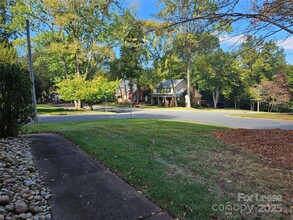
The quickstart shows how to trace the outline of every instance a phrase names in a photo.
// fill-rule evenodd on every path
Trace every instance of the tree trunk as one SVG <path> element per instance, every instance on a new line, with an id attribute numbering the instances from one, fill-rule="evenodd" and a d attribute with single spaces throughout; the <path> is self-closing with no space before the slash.
<path id="1" fill-rule="evenodd" d="M 129 84 L 130 88 L 131 96 L 130 102 L 132 102 L 133 98 L 133 85 L 132 78 L 130 78 L 130 83 Z"/>
<path id="2" fill-rule="evenodd" d="M 140 88 L 139 79 L 139 75 L 137 78 L 137 87 L 136 96 L 137 98 L 136 103 L 139 103 L 140 93 Z"/>
<path id="3" fill-rule="evenodd" d="M 68 70 L 68 66 L 67 66 L 65 58 L 62 56 L 61 58 L 62 60 L 65 73 L 66 78 L 68 78 L 69 71 Z"/>
<path id="4" fill-rule="evenodd" d="M 213 98 L 214 108 L 218 107 L 217 106 L 217 104 L 219 100 L 219 86 L 216 87 L 216 88 L 212 93 Z"/>
<path id="5" fill-rule="evenodd" d="M 123 79 L 124 83 L 124 91 L 123 104 L 125 101 L 125 97 L 127 99 L 128 98 L 127 93 L 127 88 L 126 84 L 125 79 Z"/>
<path id="6" fill-rule="evenodd" d="M 189 44 L 187 50 L 188 55 L 187 68 L 187 97 L 186 102 L 187 100 L 186 107 L 189 108 L 191 107 L 190 98 L 190 76 L 191 60 L 191 47 Z"/>
<path id="7" fill-rule="evenodd" d="M 88 105 L 91 111 L 95 110 L 93 109 L 93 105 L 92 102 L 87 102 Z"/>
<path id="8" fill-rule="evenodd" d="M 173 90 L 174 102 L 176 108 L 178 106 L 177 101 L 175 90 L 173 79 L 171 78 L 172 90 Z"/>
<path id="9" fill-rule="evenodd" d="M 79 110 L 82 109 L 82 104 L 81 100 L 74 100 L 74 102 L 75 108 Z"/>
<path id="10" fill-rule="evenodd" d="M 124 103 L 124 94 L 122 93 L 122 89 L 119 85 L 119 88 L 121 96 L 121 102 Z M 125 90 L 127 89 L 123 90 L 126 92 Z"/>

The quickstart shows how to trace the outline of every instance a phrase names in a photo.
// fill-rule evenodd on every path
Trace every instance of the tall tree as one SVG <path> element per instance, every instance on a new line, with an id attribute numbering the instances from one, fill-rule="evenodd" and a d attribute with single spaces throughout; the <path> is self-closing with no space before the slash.
<path id="1" fill-rule="evenodd" d="M 248 94 L 259 84 L 265 81 L 271 81 L 276 74 L 281 70 L 285 68 L 286 64 L 284 50 L 276 46 L 276 45 L 273 41 L 265 42 L 263 41 L 262 37 L 256 38 L 258 37 L 247 36 L 245 40 L 241 45 L 238 52 L 239 56 L 239 60 L 241 67 L 241 87 L 244 89 L 240 92 L 247 92 Z M 237 96 L 243 96 L 242 94 Z M 257 98 L 257 99 L 259 103 L 259 99 Z"/>
<path id="2" fill-rule="evenodd" d="M 209 21 L 205 20 L 192 20 L 194 21 L 178 23 L 174 27 L 174 33 L 177 37 L 178 42 L 180 42 L 182 46 L 182 57 L 184 57 L 184 62 L 186 66 L 187 94 L 187 103 L 186 107 L 191 107 L 190 98 L 190 83 L 191 67 L 191 63 L 195 54 L 194 50 L 205 38 L 197 38 L 200 34 L 204 33 L 204 30 L 210 30 L 214 28 Z M 181 18 L 191 19 L 195 15 L 204 15 L 210 13 L 214 13 L 216 9 L 215 5 L 213 1 L 205 0 L 201 1 L 183 0 L 160 0 L 159 2 L 163 5 L 162 10 L 158 13 L 158 17 L 163 19 L 171 23 Z"/>
<path id="3" fill-rule="evenodd" d="M 200 89 L 211 92 L 215 109 L 219 100 L 220 94 L 224 95 L 226 98 L 233 91 L 233 87 L 238 86 L 237 81 L 239 74 L 239 64 L 232 54 L 226 53 L 220 49 L 219 49 L 210 54 L 203 54 L 197 57 L 194 68 L 196 68 L 197 74 L 195 78 L 198 83 Z"/>
<path id="4" fill-rule="evenodd" d="M 140 85 L 139 79 L 141 74 L 143 70 L 143 63 L 146 63 L 146 53 L 145 49 L 143 45 L 144 43 L 143 38 L 144 40 L 144 22 L 133 17 L 129 10 L 127 10 L 124 17 L 125 21 L 123 29 L 123 35 L 120 50 L 120 56 L 114 64 L 113 67 L 119 72 L 118 77 L 126 80 L 126 79 L 130 81 L 130 92 L 133 92 L 133 86 L 134 80 L 136 80 L 137 86 L 137 92 L 136 96 L 139 97 Z M 136 99 L 139 101 L 139 98 Z"/>
<path id="5" fill-rule="evenodd" d="M 12 19 L 12 14 L 8 11 L 10 11 L 11 7 L 15 5 L 15 1 L 13 0 L 6 0 L 0 2 L 0 44 L 1 42 L 5 42 L 7 43 L 13 41 L 17 36 L 17 31 L 10 26 Z"/>
<path id="6" fill-rule="evenodd" d="M 285 70 L 285 75 L 287 78 L 288 88 L 291 94 L 292 99 L 293 97 L 293 65 L 288 65 Z"/>
<path id="7" fill-rule="evenodd" d="M 165 24 L 163 23 L 152 21 L 146 23 L 147 30 L 145 38 L 145 44 L 147 44 L 148 53 L 153 62 L 152 64 L 155 70 L 156 81 L 153 83 L 160 83 L 163 79 L 167 79 L 171 80 L 171 88 L 175 91 L 174 85 L 174 79 L 182 78 L 183 74 L 185 70 L 184 64 L 180 59 L 176 41 L 175 36 L 171 30 L 167 30 L 163 28 Z M 175 92 L 174 91 L 173 93 L 174 106 L 177 106 L 177 101 Z"/>
<path id="8" fill-rule="evenodd" d="M 36 31 L 40 31 L 47 30 L 39 36 L 39 41 L 42 45 L 39 51 L 46 54 L 51 60 L 54 59 L 54 62 L 47 62 L 50 69 L 58 69 L 62 71 L 64 77 L 71 74 L 74 74 L 87 80 L 92 79 L 96 74 L 100 70 L 107 68 L 109 61 L 114 58 L 114 52 L 112 49 L 112 45 L 118 37 L 114 33 L 117 28 L 116 21 L 122 12 L 119 7 L 118 1 L 100 0 L 85 0 L 75 1 L 67 0 L 63 1 L 57 0 L 46 0 L 42 1 L 34 0 L 19 0 L 12 8 L 11 12 L 14 18 L 11 23 L 11 26 L 17 27 L 26 19 L 30 19 Z M 77 107 L 81 107 L 80 102 Z M 46 61 L 43 58 L 42 63 Z M 43 55 L 39 57 L 42 59 Z M 41 50 L 42 46 L 44 50 Z"/>

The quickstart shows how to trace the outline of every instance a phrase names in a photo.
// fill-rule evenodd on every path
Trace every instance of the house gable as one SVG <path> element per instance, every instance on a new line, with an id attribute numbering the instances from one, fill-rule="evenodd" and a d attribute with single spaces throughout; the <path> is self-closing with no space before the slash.
<path id="1" fill-rule="evenodd" d="M 173 96 L 174 92 L 173 91 L 172 80 L 164 80 L 164 81 L 155 85 L 155 88 L 153 92 L 154 95 L 152 96 L 158 96 L 156 97 L 163 96 Z M 183 79 L 176 79 L 174 80 L 173 81 L 174 87 L 176 96 L 178 97 L 182 95 L 182 93 L 186 90 L 187 86 L 185 80 Z"/>

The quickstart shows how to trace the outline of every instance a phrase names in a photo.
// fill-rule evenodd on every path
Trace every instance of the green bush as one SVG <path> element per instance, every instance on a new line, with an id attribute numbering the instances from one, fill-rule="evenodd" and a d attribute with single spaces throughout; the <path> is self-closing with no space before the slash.
<path id="1" fill-rule="evenodd" d="M 0 62 L 0 123 L 0 137 L 17 136 L 19 131 L 23 125 L 29 122 L 29 118 L 33 116 L 33 112 L 31 94 L 31 86 L 28 73 L 22 68 L 16 64 L 9 64 Z"/>
<path id="2" fill-rule="evenodd" d="M 288 102 L 284 104 L 280 105 L 274 107 L 272 111 L 274 112 L 287 113 L 292 113 L 293 111 L 293 101 L 289 102 Z"/>

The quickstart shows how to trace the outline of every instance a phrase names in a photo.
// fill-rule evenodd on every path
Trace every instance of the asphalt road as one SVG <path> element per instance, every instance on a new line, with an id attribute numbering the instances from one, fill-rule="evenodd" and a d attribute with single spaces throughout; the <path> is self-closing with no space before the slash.
<path id="1" fill-rule="evenodd" d="M 227 114 L 232 114 L 234 111 L 206 111 L 202 110 L 198 111 L 178 110 L 154 110 L 136 109 L 131 113 L 129 112 L 114 114 L 113 113 L 109 114 L 69 115 L 61 115 L 51 116 L 43 115 L 39 116 L 39 123 L 66 122 L 75 122 L 79 121 L 100 120 L 111 119 L 136 118 L 148 118 L 163 119 L 176 120 L 209 124 L 238 128 L 261 129 L 270 129 L 277 128 L 289 130 L 293 130 L 293 122 L 290 122 L 278 120 L 272 120 L 254 119 L 234 117 L 227 116 Z"/>

